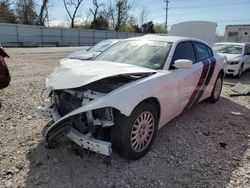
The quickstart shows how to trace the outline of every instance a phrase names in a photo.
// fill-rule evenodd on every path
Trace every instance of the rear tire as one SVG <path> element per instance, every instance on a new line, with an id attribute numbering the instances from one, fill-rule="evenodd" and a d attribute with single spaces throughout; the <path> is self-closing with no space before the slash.
<path id="1" fill-rule="evenodd" d="M 215 103 L 219 100 L 222 88 L 223 82 L 223 73 L 219 73 L 219 74 L 214 85 L 212 92 L 210 97 L 206 99 L 206 101 L 211 103 Z"/>
<path id="2" fill-rule="evenodd" d="M 135 160 L 140 158 L 146 154 L 150 150 L 158 128 L 158 117 L 155 105 L 147 102 L 143 102 L 136 107 L 133 111 L 129 117 L 126 116 L 119 113 L 115 118 L 116 125 L 113 126 L 111 130 L 111 140 L 113 148 L 123 157 L 130 160 Z"/>

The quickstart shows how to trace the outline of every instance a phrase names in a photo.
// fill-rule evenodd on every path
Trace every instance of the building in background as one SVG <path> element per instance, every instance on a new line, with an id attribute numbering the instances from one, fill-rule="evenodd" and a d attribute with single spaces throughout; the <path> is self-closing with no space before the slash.
<path id="1" fill-rule="evenodd" d="M 250 42 L 250 24 L 248 25 L 227 25 L 225 29 L 224 41 L 229 42 Z"/>

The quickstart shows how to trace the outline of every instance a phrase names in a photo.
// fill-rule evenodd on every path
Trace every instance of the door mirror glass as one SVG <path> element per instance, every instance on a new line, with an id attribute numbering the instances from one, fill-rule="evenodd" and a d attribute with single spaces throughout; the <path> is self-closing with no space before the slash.
<path id="1" fill-rule="evenodd" d="M 191 60 L 184 59 L 180 59 L 173 62 L 175 63 L 171 66 L 175 66 L 173 67 L 180 69 L 184 69 L 191 68 L 193 63 Z"/>

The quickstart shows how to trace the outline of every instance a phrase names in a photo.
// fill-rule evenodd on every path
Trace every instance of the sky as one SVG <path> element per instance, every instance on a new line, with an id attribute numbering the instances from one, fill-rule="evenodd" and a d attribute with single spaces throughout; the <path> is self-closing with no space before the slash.
<path id="1" fill-rule="evenodd" d="M 203 0 L 169 0 L 168 23 L 169 27 L 173 24 L 178 23 L 184 21 L 211 21 L 217 23 L 217 33 L 224 36 L 225 27 L 226 25 L 235 24 L 250 24 L 250 0 L 209 0 L 211 1 Z M 152 21 L 155 23 L 165 23 L 166 10 L 164 9 L 166 5 L 165 0 L 134 0 L 135 5 L 133 9 L 131 10 L 131 14 L 139 19 L 140 12 L 144 6 L 149 13 L 147 17 L 147 21 Z M 65 10 L 62 0 L 52 0 L 51 7 L 49 8 L 50 20 L 50 25 L 55 25 L 60 24 L 66 20 L 68 20 L 68 16 Z M 77 17 L 85 19 L 89 14 L 89 8 L 92 7 L 92 0 L 84 0 L 84 2 L 80 8 Z M 100 2 L 106 2 L 108 1 L 102 0 L 97 1 Z"/>

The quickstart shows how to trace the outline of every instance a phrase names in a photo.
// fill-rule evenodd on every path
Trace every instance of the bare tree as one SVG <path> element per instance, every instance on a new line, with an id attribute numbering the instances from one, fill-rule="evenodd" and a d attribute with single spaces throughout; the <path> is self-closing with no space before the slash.
<path id="1" fill-rule="evenodd" d="M 137 17 L 131 16 L 129 16 L 127 21 L 127 25 L 131 27 L 132 27 L 138 24 L 138 22 L 136 18 Z"/>
<path id="2" fill-rule="evenodd" d="M 48 22 L 48 6 L 49 0 L 42 0 L 42 3 L 38 5 L 37 3 L 36 5 L 34 0 L 17 0 L 15 7 L 17 18 L 18 23 L 24 24 L 35 25 L 33 24 L 44 26 L 47 19 Z M 36 13 L 36 7 L 38 11 Z"/>
<path id="3" fill-rule="evenodd" d="M 117 31 L 119 31 L 126 23 L 129 17 L 129 11 L 133 8 L 134 4 L 134 2 L 130 0 L 116 0 L 114 5 L 110 0 L 108 3 L 106 7 L 105 14 L 104 14 L 110 21 L 114 30 Z"/>
<path id="4" fill-rule="evenodd" d="M 76 15 L 77 12 L 79 8 L 83 1 L 84 0 L 63 0 L 64 4 L 64 6 L 70 18 L 71 22 L 71 28 L 74 28 L 75 27 L 75 23 L 74 23 Z M 71 8 L 69 7 L 73 7 L 73 12 L 71 13 L 69 9 Z"/>
<path id="5" fill-rule="evenodd" d="M 33 0 L 17 0 L 16 4 L 15 5 L 16 12 L 18 23 L 24 24 L 33 25 L 36 23 L 37 16 L 35 12 L 35 4 Z"/>
<path id="6" fill-rule="evenodd" d="M 100 13 L 102 14 L 100 15 L 103 15 L 106 19 L 110 21 L 112 28 L 115 28 L 115 8 L 112 3 L 111 1 L 112 0 L 108 1 L 105 7 L 106 7 L 104 11 Z"/>
<path id="7" fill-rule="evenodd" d="M 129 16 L 128 12 L 132 9 L 133 5 L 132 3 L 131 3 L 127 0 L 118 0 L 116 4 L 117 14 L 117 18 L 116 25 L 114 29 L 116 30 L 114 31 L 119 31 L 121 27 L 125 25 L 127 20 Z"/>
<path id="8" fill-rule="evenodd" d="M 149 10 L 145 7 L 141 7 L 143 8 L 141 9 L 139 17 L 140 21 L 140 25 L 142 25 L 146 22 L 144 21 L 147 21 L 147 18 L 149 14 Z"/>
<path id="9" fill-rule="evenodd" d="M 39 14 L 37 16 L 37 24 L 43 26 L 45 25 L 46 19 L 48 22 L 48 4 L 49 0 L 43 0 L 42 3 L 41 7 L 40 8 Z"/>
<path id="10" fill-rule="evenodd" d="M 94 22 L 97 18 L 99 11 L 98 13 L 99 8 L 103 7 L 104 5 L 104 3 L 100 3 L 99 5 L 97 0 L 93 0 L 92 2 L 94 7 L 93 9 L 91 8 L 90 7 L 90 11 L 93 16 L 93 20 Z"/>
<path id="11" fill-rule="evenodd" d="M 13 10 L 10 9 L 11 2 L 9 1 L 11 0 L 0 0 L 0 22 L 7 23 L 16 23 L 16 17 L 13 11 Z"/>
<path id="12" fill-rule="evenodd" d="M 0 0 L 1 5 L 2 4 L 6 4 L 4 5 L 10 6 L 12 4 L 11 0 Z"/>

